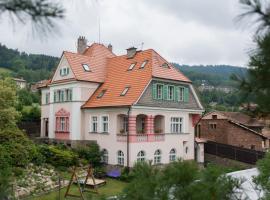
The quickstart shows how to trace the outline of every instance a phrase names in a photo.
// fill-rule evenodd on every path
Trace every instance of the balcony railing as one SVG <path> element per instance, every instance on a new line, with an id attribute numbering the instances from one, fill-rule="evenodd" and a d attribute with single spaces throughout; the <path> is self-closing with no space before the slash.
<path id="1" fill-rule="evenodd" d="M 129 142 L 153 142 L 164 141 L 165 139 L 165 134 L 132 134 L 130 135 L 129 136 Z M 120 142 L 127 142 L 127 135 L 125 134 L 118 134 L 117 137 L 117 141 Z"/>

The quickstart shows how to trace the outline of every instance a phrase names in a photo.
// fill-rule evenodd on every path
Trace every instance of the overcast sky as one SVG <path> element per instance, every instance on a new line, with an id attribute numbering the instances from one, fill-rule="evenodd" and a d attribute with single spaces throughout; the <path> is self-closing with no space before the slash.
<path id="1" fill-rule="evenodd" d="M 241 66 L 245 66 L 248 60 L 247 53 L 252 46 L 250 34 L 235 22 L 235 18 L 243 11 L 237 0 L 128 0 L 99 0 L 97 4 L 96 0 L 62 0 L 65 4 L 66 16 L 64 20 L 58 21 L 57 33 L 40 38 L 38 34 L 33 35 L 32 30 L 30 25 L 13 25 L 6 14 L 0 15 L 0 42 L 11 48 L 15 48 L 30 53 L 46 54 L 60 57 L 63 50 L 76 51 L 76 40 L 80 34 L 87 37 L 90 45 L 93 42 L 98 42 L 98 16 L 100 16 L 101 28 L 101 43 L 107 44 L 112 43 L 115 54 L 124 54 L 127 47 L 134 46 L 145 49 L 153 48 L 170 62 L 177 62 L 181 64 L 228 64 Z"/>

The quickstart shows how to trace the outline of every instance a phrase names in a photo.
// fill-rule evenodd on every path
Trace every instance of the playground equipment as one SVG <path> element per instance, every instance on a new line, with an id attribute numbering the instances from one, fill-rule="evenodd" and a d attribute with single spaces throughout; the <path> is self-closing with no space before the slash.
<path id="1" fill-rule="evenodd" d="M 68 197 L 74 197 L 79 198 L 83 200 L 85 199 L 83 195 L 84 192 L 93 192 L 97 194 L 98 194 L 98 188 L 96 187 L 106 184 L 106 181 L 101 179 L 95 179 L 94 175 L 94 171 L 91 165 L 90 164 L 87 170 L 87 174 L 84 178 L 84 176 L 78 176 L 76 167 L 73 168 L 73 172 L 70 180 L 64 197 L 65 197 L 65 200 Z M 78 188 L 79 192 L 79 195 L 73 194 L 70 193 L 70 188 L 72 184 L 76 184 Z M 87 186 L 92 188 L 92 190 L 87 189 Z M 83 185 L 83 187 L 80 186 Z"/>

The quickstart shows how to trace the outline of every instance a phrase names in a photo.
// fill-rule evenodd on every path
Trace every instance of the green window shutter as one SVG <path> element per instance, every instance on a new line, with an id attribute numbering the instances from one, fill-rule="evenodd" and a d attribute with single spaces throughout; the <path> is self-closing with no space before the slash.
<path id="1" fill-rule="evenodd" d="M 189 102 L 189 88 L 185 87 L 184 90 L 184 102 Z"/>
<path id="2" fill-rule="evenodd" d="M 152 86 L 152 97 L 153 99 L 157 99 L 157 84 L 154 83 Z"/>
<path id="3" fill-rule="evenodd" d="M 181 100 L 179 98 L 180 94 L 180 87 L 175 87 L 175 101 L 177 101 L 177 102 Z"/>
<path id="4" fill-rule="evenodd" d="M 60 69 L 60 76 L 62 76 L 62 69 Z"/>
<path id="5" fill-rule="evenodd" d="M 168 85 L 164 85 L 163 88 L 163 99 L 166 100 L 167 100 L 168 96 Z"/>

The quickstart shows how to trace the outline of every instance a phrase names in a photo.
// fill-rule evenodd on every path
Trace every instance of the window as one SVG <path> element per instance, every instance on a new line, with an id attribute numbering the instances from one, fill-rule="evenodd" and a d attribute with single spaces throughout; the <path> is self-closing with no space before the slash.
<path id="1" fill-rule="evenodd" d="M 148 62 L 148 60 L 146 60 L 141 64 L 140 69 L 143 69 L 146 65 Z"/>
<path id="2" fill-rule="evenodd" d="M 217 115 L 212 115 L 212 119 L 217 119 Z"/>
<path id="3" fill-rule="evenodd" d="M 218 126 L 214 123 L 210 123 L 209 125 L 210 129 L 216 129 L 217 127 Z"/>
<path id="4" fill-rule="evenodd" d="M 69 74 L 69 68 L 68 67 L 64 67 L 60 69 L 60 76 L 65 76 Z"/>
<path id="5" fill-rule="evenodd" d="M 168 100 L 174 100 L 174 86 L 168 86 Z"/>
<path id="6" fill-rule="evenodd" d="M 179 101 L 184 101 L 184 88 L 183 87 L 179 87 Z"/>
<path id="7" fill-rule="evenodd" d="M 171 120 L 171 133 L 181 133 L 182 131 L 182 118 L 178 117 L 172 117 Z"/>
<path id="8" fill-rule="evenodd" d="M 128 117 L 124 117 L 123 120 L 123 129 L 124 133 L 127 133 L 128 131 Z"/>
<path id="9" fill-rule="evenodd" d="M 154 164 L 160 164 L 161 162 L 161 151 L 160 150 L 156 150 L 154 154 Z"/>
<path id="10" fill-rule="evenodd" d="M 120 95 L 121 96 L 125 96 L 129 89 L 129 87 L 126 87 L 122 92 Z"/>
<path id="11" fill-rule="evenodd" d="M 103 97 L 106 91 L 106 89 L 105 89 L 101 91 L 97 97 L 98 98 L 99 98 Z"/>
<path id="12" fill-rule="evenodd" d="M 68 132 L 69 130 L 68 122 L 69 118 L 70 117 L 56 117 L 56 131 L 63 132 Z"/>
<path id="13" fill-rule="evenodd" d="M 101 162 L 106 163 L 104 164 L 108 164 L 108 151 L 105 149 L 103 149 L 102 152 Z"/>
<path id="14" fill-rule="evenodd" d="M 131 70 L 135 67 L 136 63 L 132 63 L 129 67 L 128 70 Z"/>
<path id="15" fill-rule="evenodd" d="M 102 123 L 101 121 L 102 127 L 102 132 L 106 132 L 107 134 L 108 130 L 108 116 L 102 116 L 101 119 Z"/>
<path id="16" fill-rule="evenodd" d="M 63 102 L 64 100 L 64 90 L 60 90 L 60 100 L 58 101 Z"/>
<path id="17" fill-rule="evenodd" d="M 90 68 L 88 64 L 82 64 L 83 67 L 85 71 L 90 71 Z"/>
<path id="18" fill-rule="evenodd" d="M 45 104 L 49 104 L 50 100 L 50 93 L 48 91 L 45 95 Z"/>
<path id="19" fill-rule="evenodd" d="M 157 84 L 157 99 L 162 99 L 163 97 L 163 85 L 159 84 Z"/>
<path id="20" fill-rule="evenodd" d="M 175 149 L 171 149 L 169 153 L 169 161 L 172 162 L 176 161 L 176 150 Z"/>
<path id="21" fill-rule="evenodd" d="M 119 150 L 117 153 L 117 159 L 118 165 L 124 165 L 124 153 L 123 152 Z"/>
<path id="22" fill-rule="evenodd" d="M 140 151 L 137 155 L 137 162 L 141 162 L 145 161 L 145 152 L 144 151 Z"/>
<path id="23" fill-rule="evenodd" d="M 169 68 L 169 67 L 168 63 L 164 63 L 160 66 L 164 68 Z"/>
<path id="24" fill-rule="evenodd" d="M 91 132 L 95 132 L 94 133 L 98 132 L 98 117 L 96 116 L 92 116 L 91 119 Z"/>
<path id="25" fill-rule="evenodd" d="M 65 92 L 66 92 L 65 97 L 66 95 L 66 101 L 72 101 L 72 89 L 66 89 Z"/>

